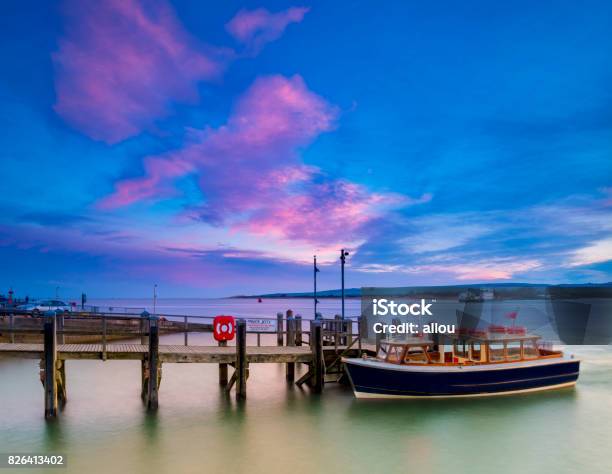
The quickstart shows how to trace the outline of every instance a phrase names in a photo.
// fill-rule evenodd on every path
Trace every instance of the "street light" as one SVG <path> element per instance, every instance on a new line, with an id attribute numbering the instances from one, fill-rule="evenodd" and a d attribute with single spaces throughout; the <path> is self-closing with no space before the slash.
<path id="1" fill-rule="evenodd" d="M 155 316 L 156 312 L 156 308 L 157 292 L 157 284 L 154 284 L 153 295 L 153 313 Z"/>
<path id="2" fill-rule="evenodd" d="M 317 273 L 320 271 L 317 266 L 317 259 L 315 254 L 314 257 L 313 271 L 314 281 L 314 318 L 317 319 L 317 307 L 318 303 L 317 294 Z"/>
<path id="3" fill-rule="evenodd" d="M 345 317 L 345 307 L 344 274 L 344 270 L 346 258 L 349 254 L 349 252 L 342 248 L 340 252 L 341 268 L 341 300 L 342 308 L 341 315 L 343 320 Z"/>

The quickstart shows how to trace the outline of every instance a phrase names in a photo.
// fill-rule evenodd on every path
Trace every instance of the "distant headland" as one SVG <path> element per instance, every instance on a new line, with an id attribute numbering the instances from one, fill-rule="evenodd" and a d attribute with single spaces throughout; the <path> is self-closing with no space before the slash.
<path id="1" fill-rule="evenodd" d="M 410 288 L 418 289 L 439 290 L 462 290 L 476 288 L 517 288 L 556 287 L 578 287 L 591 288 L 612 287 L 612 282 L 604 283 L 565 284 L 554 285 L 550 284 L 514 283 L 477 283 L 461 285 L 445 285 L 423 286 L 410 286 Z M 284 292 L 249 295 L 238 295 L 232 296 L 229 298 L 242 298 L 246 299 L 261 298 L 275 299 L 280 298 L 313 298 L 314 294 L 311 290 L 310 292 L 300 292 L 282 293 Z M 337 298 L 341 297 L 341 289 L 331 289 L 333 290 L 317 291 L 317 298 Z M 361 298 L 361 288 L 345 288 L 345 298 Z"/>

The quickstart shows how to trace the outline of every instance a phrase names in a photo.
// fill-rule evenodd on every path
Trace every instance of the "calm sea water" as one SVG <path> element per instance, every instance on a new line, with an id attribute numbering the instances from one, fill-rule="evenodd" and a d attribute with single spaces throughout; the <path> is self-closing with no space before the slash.
<path id="1" fill-rule="evenodd" d="M 217 366 L 205 364 L 164 364 L 159 412 L 147 415 L 140 399 L 140 366 L 138 362 L 113 361 L 67 361 L 68 402 L 58 421 L 47 424 L 43 418 L 43 392 L 38 376 L 38 361 L 0 359 L 0 452 L 58 452 L 68 455 L 68 467 L 61 472 L 165 473 L 216 472 L 277 473 L 350 472 L 505 473 L 577 473 L 612 473 L 612 347 L 573 347 L 568 349 L 584 360 L 577 388 L 519 396 L 452 400 L 380 401 L 356 401 L 348 387 L 328 383 L 322 396 L 315 396 L 284 381 L 284 365 L 252 364 L 248 387 L 248 400 L 241 405 L 217 386 Z M 240 316 L 272 316 L 289 308 L 306 316 L 313 312 L 310 300 L 269 300 L 259 304 L 251 300 L 159 300 L 158 312 L 189 314 L 234 314 Z M 339 301 L 323 300 L 321 308 L 326 317 L 339 311 Z M 148 301 L 126 300 L 98 303 L 119 306 L 151 306 Z M 359 301 L 347 302 L 347 314 L 359 314 Z M 162 343 L 182 342 L 182 335 L 162 337 Z M 204 336 L 192 336 L 190 343 L 207 342 Z"/>

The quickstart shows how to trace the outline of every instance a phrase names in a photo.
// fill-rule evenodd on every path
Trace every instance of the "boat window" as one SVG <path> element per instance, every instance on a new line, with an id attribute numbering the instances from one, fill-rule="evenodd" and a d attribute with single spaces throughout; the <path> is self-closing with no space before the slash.
<path id="1" fill-rule="evenodd" d="M 491 362 L 500 361 L 504 361 L 504 346 L 503 342 L 490 342 L 489 345 L 489 359 Z"/>
<path id="2" fill-rule="evenodd" d="M 428 359 L 423 347 L 417 347 L 409 347 L 404 357 L 404 363 L 428 363 Z"/>
<path id="3" fill-rule="evenodd" d="M 394 345 L 389 348 L 388 354 L 387 361 L 393 363 L 400 363 L 402 359 L 402 355 L 404 350 L 403 346 Z"/>
<path id="4" fill-rule="evenodd" d="M 537 344 L 535 340 L 528 340 L 523 342 L 523 357 L 526 359 L 530 359 L 537 358 L 538 354 Z"/>
<path id="5" fill-rule="evenodd" d="M 456 340 L 454 343 L 454 355 L 457 357 L 468 357 L 468 345 L 465 340 Z"/>
<path id="6" fill-rule="evenodd" d="M 382 360 L 385 360 L 387 356 L 388 346 L 387 344 L 381 344 L 378 351 L 377 355 L 377 359 L 378 358 Z"/>
<path id="7" fill-rule="evenodd" d="M 471 347 L 471 359 L 475 361 L 480 361 L 482 352 L 481 351 L 481 343 L 479 342 L 472 342 Z"/>
<path id="8" fill-rule="evenodd" d="M 506 356 L 507 360 L 520 360 L 521 356 L 521 345 L 520 341 L 509 341 L 508 343 L 507 341 L 506 352 Z"/>

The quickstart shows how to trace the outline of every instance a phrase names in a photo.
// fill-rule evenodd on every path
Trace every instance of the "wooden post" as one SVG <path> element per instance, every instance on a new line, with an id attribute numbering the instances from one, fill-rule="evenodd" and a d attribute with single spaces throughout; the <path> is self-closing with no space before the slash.
<path id="1" fill-rule="evenodd" d="M 310 330 L 310 343 L 312 354 L 312 372 L 311 385 L 313 392 L 318 393 L 322 392 L 324 384 L 324 373 L 325 371 L 323 353 L 321 321 L 311 321 Z"/>
<path id="2" fill-rule="evenodd" d="M 358 342 L 358 356 L 362 358 L 362 340 L 363 336 L 362 321 L 363 321 L 362 316 L 359 316 L 358 323 Z"/>
<path id="3" fill-rule="evenodd" d="M 9 331 L 10 329 L 9 341 L 10 343 L 14 343 L 15 342 L 15 338 L 14 327 L 15 329 L 14 322 L 14 315 L 12 312 L 9 316 Z"/>
<path id="4" fill-rule="evenodd" d="M 301 315 L 296 315 L 295 322 L 295 345 L 297 346 L 301 346 L 302 344 L 302 319 Z"/>
<path id="5" fill-rule="evenodd" d="M 346 322 L 347 329 L 346 344 L 347 347 L 351 346 L 351 345 L 353 341 L 353 320 L 351 319 L 347 319 Z"/>
<path id="6" fill-rule="evenodd" d="M 228 364 L 219 364 L 219 385 L 223 387 L 227 386 L 228 382 Z M 227 341 L 219 341 L 218 344 L 219 347 L 226 347 L 227 345 Z"/>
<path id="7" fill-rule="evenodd" d="M 102 315 L 102 360 L 105 361 L 107 360 L 107 346 L 106 348 L 107 342 L 107 320 L 106 315 Z"/>
<path id="8" fill-rule="evenodd" d="M 342 322 L 342 316 L 337 314 L 335 316 L 335 321 L 333 322 L 334 328 L 334 343 L 336 354 L 338 351 L 338 347 L 340 344 L 340 330 Z"/>
<path id="9" fill-rule="evenodd" d="M 247 389 L 246 385 L 247 379 L 247 370 L 246 343 L 246 321 L 242 319 L 238 319 L 236 325 L 236 361 L 235 365 L 236 379 L 236 400 L 246 399 L 247 393 Z"/>
<path id="10" fill-rule="evenodd" d="M 44 315 L 44 368 L 45 410 L 45 419 L 51 419 L 56 418 L 58 414 L 58 401 L 56 373 L 57 355 L 56 324 L 56 313 L 53 311 L 47 311 Z"/>
<path id="11" fill-rule="evenodd" d="M 148 338 L 146 333 L 147 325 L 149 317 L 149 313 L 147 311 L 143 311 L 140 316 L 141 316 L 140 323 L 141 345 L 146 345 L 148 342 Z"/>
<path id="12" fill-rule="evenodd" d="M 65 339 L 63 334 L 64 328 L 64 315 L 63 311 L 57 311 L 56 316 L 56 330 L 57 344 L 64 344 Z"/>
<path id="13" fill-rule="evenodd" d="M 184 345 L 187 346 L 188 346 L 188 318 L 186 315 L 184 318 Z"/>
<path id="14" fill-rule="evenodd" d="M 290 347 L 295 346 L 296 328 L 296 324 L 295 318 L 291 317 L 287 317 L 287 341 L 286 345 Z M 289 382 L 293 382 L 295 378 L 295 363 L 289 361 L 286 365 L 286 380 Z"/>
<path id="15" fill-rule="evenodd" d="M 150 317 L 149 322 L 149 342 L 148 363 L 149 375 L 148 380 L 146 405 L 148 410 L 156 410 L 158 407 L 158 396 L 160 368 L 159 357 L 159 319 L 156 315 Z"/>
<path id="16" fill-rule="evenodd" d="M 277 313 L 277 346 L 283 346 L 283 313 L 278 312 L 280 313 Z"/>

